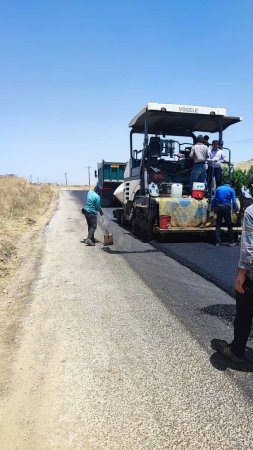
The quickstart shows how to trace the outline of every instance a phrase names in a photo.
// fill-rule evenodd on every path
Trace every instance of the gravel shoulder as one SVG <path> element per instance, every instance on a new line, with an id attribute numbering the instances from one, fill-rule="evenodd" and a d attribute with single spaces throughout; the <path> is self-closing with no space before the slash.
<path id="1" fill-rule="evenodd" d="M 253 449 L 253 434 L 251 423 L 253 409 L 233 382 L 210 364 L 209 357 L 192 336 L 130 267 L 121 254 L 108 255 L 101 241 L 94 247 L 87 247 L 80 241 L 85 237 L 86 227 L 79 207 L 69 191 L 61 191 L 58 208 L 43 235 L 34 240 L 35 269 L 27 265 L 28 253 L 24 260 L 25 273 L 21 276 L 20 291 L 10 297 L 20 321 L 16 332 L 11 333 L 15 342 L 11 356 L 2 372 L 2 399 L 0 411 L 0 448 L 4 450 L 58 450 L 182 449 Z M 98 236 L 102 242 L 102 231 L 98 230 Z M 179 274 L 182 267 L 175 262 Z M 197 285 L 199 276 L 193 275 Z M 24 293 L 22 289 L 22 278 L 24 282 Z"/>
<path id="2" fill-rule="evenodd" d="M 12 264 L 12 269 L 9 275 L 1 279 L 0 288 L 0 385 L 0 395 L 4 397 L 7 395 L 10 383 L 11 375 L 11 365 L 14 354 L 19 345 L 19 334 L 23 327 L 23 322 L 25 317 L 29 312 L 31 301 L 31 295 L 32 285 L 37 275 L 45 241 L 43 233 L 44 228 L 51 218 L 58 205 L 58 198 L 56 195 L 47 211 L 36 220 L 35 224 L 16 241 L 15 260 Z"/>

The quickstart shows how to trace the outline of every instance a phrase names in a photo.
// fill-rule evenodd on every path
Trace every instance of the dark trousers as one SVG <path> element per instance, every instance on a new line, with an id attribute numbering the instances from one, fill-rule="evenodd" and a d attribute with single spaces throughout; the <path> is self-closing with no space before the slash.
<path id="1" fill-rule="evenodd" d="M 208 192 L 210 192 L 212 185 L 213 178 L 215 179 L 216 183 L 216 188 L 220 186 L 222 182 L 222 171 L 221 167 L 217 167 L 217 168 L 210 166 L 208 166 L 207 173 L 207 178 Z"/>
<path id="2" fill-rule="evenodd" d="M 246 279 L 245 284 L 245 293 L 243 294 L 236 292 L 236 315 L 234 323 L 234 339 L 231 345 L 231 349 L 234 354 L 239 357 L 243 356 L 248 338 L 251 330 L 253 315 L 253 281 Z"/>
<path id="3" fill-rule="evenodd" d="M 233 241 L 233 229 L 231 217 L 231 207 L 227 205 L 218 205 L 217 209 L 216 230 L 216 242 L 220 242 L 221 240 L 221 232 L 222 220 L 224 219 L 226 225 L 228 229 L 228 239 L 231 244 Z"/>
<path id="4" fill-rule="evenodd" d="M 88 228 L 88 236 L 87 238 L 93 241 L 94 241 L 94 234 L 97 227 L 97 214 L 87 212 L 84 208 L 84 214 L 87 222 Z"/>

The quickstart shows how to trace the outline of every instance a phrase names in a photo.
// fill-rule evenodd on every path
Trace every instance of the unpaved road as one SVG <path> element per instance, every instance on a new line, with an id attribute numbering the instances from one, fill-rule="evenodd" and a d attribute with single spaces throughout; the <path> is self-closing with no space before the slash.
<path id="1" fill-rule="evenodd" d="M 26 300 L 22 302 L 19 326 L 6 368 L 1 370 L 6 379 L 2 380 L 0 420 L 0 450 L 72 450 L 206 449 L 253 449 L 252 403 L 242 392 L 232 378 L 210 365 L 209 356 L 189 332 L 123 258 L 122 249 L 111 254 L 103 250 L 103 244 L 99 243 L 94 247 L 87 247 L 79 241 L 85 236 L 85 224 L 78 204 L 69 191 L 62 191 L 59 206 L 40 244 L 42 257 Z M 220 295 L 219 289 L 170 259 L 170 277 L 188 277 L 188 283 L 193 295 L 206 296 Z M 153 248 L 146 243 L 145 256 L 152 258 Z M 135 252 L 135 242 L 133 238 L 131 251 Z M 102 231 L 98 232 L 98 237 L 102 238 Z M 169 259 L 161 253 L 161 258 Z"/>

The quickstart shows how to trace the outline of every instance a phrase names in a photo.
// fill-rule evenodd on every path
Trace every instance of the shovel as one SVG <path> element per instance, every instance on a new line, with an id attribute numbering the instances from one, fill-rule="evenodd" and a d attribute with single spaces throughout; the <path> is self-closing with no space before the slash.
<path id="1" fill-rule="evenodd" d="M 112 245 L 113 243 L 113 235 L 108 232 L 106 224 L 104 217 L 103 215 L 102 218 L 102 219 L 106 235 L 105 233 L 104 238 L 104 245 Z"/>

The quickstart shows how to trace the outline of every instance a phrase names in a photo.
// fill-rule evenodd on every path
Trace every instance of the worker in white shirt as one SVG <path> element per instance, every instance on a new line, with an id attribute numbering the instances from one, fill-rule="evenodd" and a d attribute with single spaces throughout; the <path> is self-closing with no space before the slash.
<path id="1" fill-rule="evenodd" d="M 216 183 L 216 188 L 220 186 L 222 183 L 222 169 L 221 164 L 224 163 L 228 163 L 227 159 L 225 157 L 224 153 L 222 149 L 219 149 L 219 141 L 217 140 L 213 140 L 212 143 L 212 147 L 210 151 L 209 152 L 208 161 L 207 178 L 208 192 L 210 192 L 212 188 L 213 179 L 215 179 Z"/>

